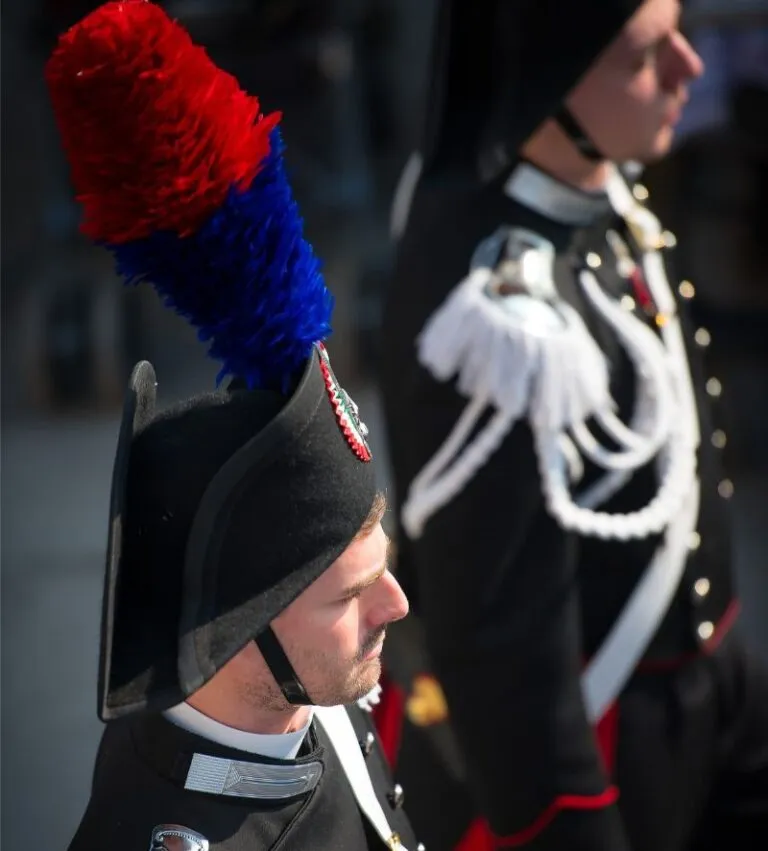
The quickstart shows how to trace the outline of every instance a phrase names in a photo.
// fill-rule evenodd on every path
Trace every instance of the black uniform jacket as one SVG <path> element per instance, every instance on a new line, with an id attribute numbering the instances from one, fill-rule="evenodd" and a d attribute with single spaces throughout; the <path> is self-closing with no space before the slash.
<path id="1" fill-rule="evenodd" d="M 589 822 L 587 848 L 613 850 L 624 848 L 612 790 L 581 697 L 579 679 L 585 663 L 599 647 L 660 541 L 658 536 L 627 542 L 582 538 L 564 531 L 545 509 L 530 427 L 521 420 L 461 493 L 429 519 L 420 538 L 399 534 L 398 575 L 410 597 L 413 616 L 420 619 L 431 667 L 445 691 L 451 721 L 472 790 L 494 833 L 517 845 L 568 822 L 569 847 L 578 847 L 579 821 Z M 415 192 L 385 310 L 381 379 L 398 503 L 402 505 L 411 482 L 445 440 L 467 403 L 450 383 L 438 383 L 418 362 L 415 340 L 431 314 L 468 273 L 470 259 L 479 242 L 503 224 L 531 229 L 552 242 L 556 250 L 555 279 L 560 294 L 580 313 L 610 362 L 611 391 L 625 423 L 630 419 L 634 395 L 634 370 L 613 336 L 589 308 L 577 286 L 576 276 L 590 250 L 603 260 L 595 275 L 615 297 L 629 292 L 606 242 L 607 227 L 623 228 L 609 213 L 585 229 L 566 226 L 531 210 L 502 193 L 503 176 L 487 187 L 445 176 L 422 181 Z M 730 551 L 722 497 L 730 493 L 722 482 L 701 351 L 689 326 L 684 331 L 696 390 L 702 435 L 698 469 L 702 484 L 700 519 L 683 580 L 669 611 L 640 664 L 670 666 L 718 642 L 734 613 L 730 575 Z M 626 513 L 644 507 L 657 484 L 653 463 L 638 472 L 601 510 Z M 397 672 L 395 629 L 388 649 L 395 679 Z M 693 592 L 699 578 L 710 580 L 705 597 Z M 596 473 L 587 467 L 586 482 Z"/>
<path id="2" fill-rule="evenodd" d="M 387 848 L 360 811 L 338 758 L 320 723 L 313 722 L 296 761 L 275 760 L 217 745 L 175 726 L 161 716 L 153 715 L 109 723 L 104 733 L 97 758 L 90 801 L 79 828 L 71 844 L 70 851 L 135 851 L 149 848 L 154 829 L 159 825 L 180 825 L 208 839 L 210 851 L 308 851 L 355 851 Z M 187 791 L 184 787 L 194 753 L 265 765 L 321 763 L 323 774 L 315 789 L 291 798 L 268 800 Z M 376 793 L 392 828 L 409 851 L 418 847 L 402 807 L 402 796 L 394 796 L 391 777 L 377 743 L 371 741 L 372 723 L 369 715 L 355 706 L 348 710 L 363 750 Z"/>

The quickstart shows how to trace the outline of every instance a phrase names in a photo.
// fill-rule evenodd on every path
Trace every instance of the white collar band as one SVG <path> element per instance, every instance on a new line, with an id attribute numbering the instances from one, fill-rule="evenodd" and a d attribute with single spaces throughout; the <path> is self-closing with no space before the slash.
<path id="1" fill-rule="evenodd" d="M 306 726 L 296 732 L 282 734 L 261 734 L 242 731 L 225 725 L 208 717 L 187 703 L 183 702 L 163 712 L 165 718 L 180 728 L 223 746 L 276 759 L 295 759 L 307 733 L 313 717 L 312 710 Z"/>
<path id="2" fill-rule="evenodd" d="M 556 179 L 528 163 L 521 163 L 514 170 L 504 184 L 504 195 L 550 219 L 563 224 L 575 226 L 588 226 L 611 209 L 607 194 L 601 192 L 589 193 L 570 186 Z"/>

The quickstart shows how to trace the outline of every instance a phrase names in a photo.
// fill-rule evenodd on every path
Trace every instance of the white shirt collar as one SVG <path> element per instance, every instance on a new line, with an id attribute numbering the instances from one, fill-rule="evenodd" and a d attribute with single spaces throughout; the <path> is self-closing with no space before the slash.
<path id="1" fill-rule="evenodd" d="M 526 207 L 550 219 L 567 225 L 584 226 L 591 224 L 611 209 L 608 197 L 604 192 L 586 192 L 569 186 L 528 163 L 523 162 L 516 167 L 504 184 L 504 194 Z"/>
<path id="2" fill-rule="evenodd" d="M 201 713 L 185 701 L 163 712 L 164 717 L 172 723 L 181 728 L 215 743 L 243 751 L 277 759 L 295 759 L 307 733 L 313 717 L 312 708 L 307 723 L 302 729 L 291 733 L 279 734 L 261 734 L 242 731 L 225 725 Z"/>

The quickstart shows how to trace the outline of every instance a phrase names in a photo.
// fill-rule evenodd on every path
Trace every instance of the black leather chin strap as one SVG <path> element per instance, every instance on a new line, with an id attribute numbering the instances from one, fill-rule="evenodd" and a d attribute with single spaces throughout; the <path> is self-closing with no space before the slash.
<path id="1" fill-rule="evenodd" d="M 286 700 L 293 705 L 311 705 L 312 702 L 271 627 L 268 627 L 254 639 L 267 664 Z"/>
<path id="2" fill-rule="evenodd" d="M 603 161 L 607 158 L 595 145 L 588 136 L 583 128 L 564 104 L 557 113 L 552 116 L 563 131 L 575 145 L 582 156 L 591 161 Z"/>

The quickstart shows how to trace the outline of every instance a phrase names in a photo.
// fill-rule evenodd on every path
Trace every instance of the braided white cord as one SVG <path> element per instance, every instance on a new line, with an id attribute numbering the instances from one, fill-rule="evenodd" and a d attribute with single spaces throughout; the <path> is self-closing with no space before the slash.
<path id="1" fill-rule="evenodd" d="M 679 395 L 678 404 L 683 404 L 683 416 L 686 416 L 691 430 L 689 437 L 694 448 L 699 444 L 698 419 L 679 322 L 676 317 L 676 306 L 668 285 L 664 268 L 659 253 L 655 251 L 646 251 L 640 261 L 654 300 L 661 313 L 671 319 L 662 328 L 662 337 L 665 347 L 668 368 L 675 377 L 675 382 Z M 604 502 L 629 480 L 631 473 L 627 471 L 613 471 L 579 495 L 578 504 L 591 509 Z M 638 210 L 638 206 L 624 180 L 616 172 L 608 183 L 608 193 L 614 210 L 625 219 Z M 648 401 L 644 392 L 645 387 L 641 383 L 632 427 L 644 433 L 643 421 L 645 414 L 643 409 Z M 650 212 L 639 208 L 645 227 L 651 237 L 658 237 L 661 231 L 660 225 Z"/>
<path id="2" fill-rule="evenodd" d="M 629 427 L 614 415 L 600 356 L 578 314 L 562 302 L 555 307 L 562 321 L 561 334 L 540 336 L 541 316 L 514 331 L 505 323 L 484 290 L 493 273 L 487 268 L 474 270 L 426 329 L 419 358 L 441 381 L 458 374 L 460 391 L 472 399 L 444 444 L 413 483 L 403 510 L 404 526 L 412 537 L 420 535 L 427 518 L 456 496 L 500 444 L 516 420 L 526 413 L 532 427 L 547 507 L 563 527 L 586 535 L 618 539 L 641 538 L 663 530 L 695 483 L 698 420 L 682 336 L 661 260 L 655 251 L 645 251 L 642 262 L 655 304 L 667 315 L 661 341 L 645 326 L 632 317 L 602 291 L 592 275 L 582 275 L 584 292 L 615 331 L 635 366 L 638 380 L 635 410 Z M 630 478 L 633 471 L 657 456 L 660 487 L 645 507 L 628 515 L 594 511 Z M 580 478 L 582 471 L 578 452 L 566 432 L 568 428 L 582 453 L 609 472 L 573 501 L 567 480 Z M 592 415 L 622 449 L 615 453 L 600 445 L 584 424 Z M 470 445 L 465 445 L 486 404 L 500 409 Z M 623 214 L 628 206 L 626 187 L 609 190 L 616 210 Z M 660 230 L 657 220 L 649 213 L 648 228 Z"/>
<path id="3" fill-rule="evenodd" d="M 686 351 L 674 297 L 670 288 L 661 256 L 658 250 L 645 248 L 643 252 L 641 263 L 652 297 L 660 313 L 665 315 L 668 321 L 662 326 L 662 337 L 668 352 L 668 365 L 676 379 L 680 402 L 683 407 L 683 413 L 688 420 L 694 446 L 699 447 L 700 435 L 697 406 L 691 379 Z M 661 226 L 657 218 L 648 210 L 638 205 L 628 185 L 617 169 L 613 167 L 606 188 L 610 202 L 616 212 L 627 221 L 633 220 L 647 233 L 650 245 L 657 245 L 661 234 Z"/>
<path id="4" fill-rule="evenodd" d="M 547 507 L 564 528 L 604 538 L 641 538 L 663 529 L 689 489 L 695 466 L 690 464 L 691 452 L 679 439 L 672 438 L 662 456 L 661 479 L 658 492 L 645 508 L 631 514 L 618 515 L 596 512 L 586 505 L 585 496 L 576 504 L 569 493 L 567 478 L 568 459 L 564 453 L 565 430 L 548 428 L 547 384 L 542 380 L 530 406 L 529 418 L 533 427 Z M 455 497 L 498 447 L 517 418 L 512 412 L 498 412 L 472 443 L 460 451 L 486 405 L 486 399 L 477 395 L 468 405 L 448 438 L 412 484 L 403 511 L 403 526 L 410 537 L 419 537 L 428 518 Z M 600 497 L 621 485 L 623 478 L 659 451 L 658 444 L 668 438 L 673 407 L 672 394 L 659 351 L 661 344 L 649 329 L 622 313 L 611 312 L 612 305 L 600 302 L 601 312 L 610 316 L 614 327 L 620 323 L 623 339 L 640 372 L 643 365 L 647 369 L 639 383 L 642 391 L 637 410 L 637 420 L 653 434 L 641 452 L 633 450 L 628 453 L 634 462 L 622 468 L 616 461 L 617 453 L 593 453 L 597 462 L 618 474 L 597 483 L 598 487 L 590 492 L 591 498 Z M 574 436 L 589 447 L 581 422 L 571 423 Z M 653 418 L 650 413 L 654 397 L 657 416 Z M 647 446 L 652 446 L 654 451 L 647 455 Z M 648 368 L 648 351 L 653 353 Z M 641 327 L 650 337 L 638 332 Z M 571 458 L 571 477 L 574 468 Z"/>
<path id="5" fill-rule="evenodd" d="M 634 363 L 638 379 L 638 391 L 644 400 L 640 408 L 644 430 L 648 428 L 649 434 L 637 433 L 620 421 L 612 411 L 598 410 L 595 416 L 606 431 L 625 451 L 612 452 L 599 444 L 582 421 L 572 427 L 573 434 L 582 451 L 595 463 L 607 470 L 636 470 L 656 455 L 669 436 L 674 408 L 674 393 L 666 361 L 664 346 L 652 331 L 628 313 L 617 303 L 606 296 L 591 273 L 586 272 L 581 275 L 582 287 L 597 310 L 614 330 Z M 648 400 L 653 400 L 656 416 L 651 418 Z"/>
<path id="6" fill-rule="evenodd" d="M 634 471 L 630 470 L 611 470 L 577 495 L 576 502 L 581 507 L 593 509 L 604 503 L 623 487 L 631 478 Z M 641 434 L 647 434 L 651 427 L 655 411 L 655 403 L 649 393 L 649 388 L 646 382 L 638 382 L 633 413 L 631 419 L 630 428 Z"/>
<path id="7" fill-rule="evenodd" d="M 570 426 L 583 451 L 611 472 L 632 471 L 655 455 L 668 432 L 671 416 L 663 417 L 658 412 L 673 409 L 659 341 L 650 330 L 598 295 L 599 305 L 620 333 L 641 373 L 638 420 L 650 434 L 630 432 L 636 444 L 646 443 L 619 456 L 596 445 L 583 425 L 584 418 L 593 414 L 606 423 L 607 398 L 596 385 L 582 384 L 582 393 L 588 388 L 593 400 L 586 402 L 582 394 L 567 394 L 558 368 L 562 358 L 547 357 L 546 343 L 536 356 L 533 349 L 528 349 L 528 366 L 537 362 L 539 369 L 532 387 L 523 381 L 512 395 L 513 404 L 498 412 L 469 445 L 464 446 L 487 403 L 483 390 L 491 383 L 498 387 L 499 370 L 509 370 L 513 358 L 491 358 L 484 372 L 471 356 L 463 363 L 472 377 L 475 393 L 448 438 L 411 485 L 403 511 L 403 527 L 411 537 L 419 537 L 428 518 L 455 497 L 495 451 L 525 407 L 535 434 L 547 505 L 564 527 L 603 537 L 641 537 L 662 528 L 682 497 L 684 474 L 679 464 L 671 464 L 657 496 L 645 511 L 623 517 L 597 514 L 583 504 L 576 504 L 569 494 L 567 479 L 579 471 L 565 455 L 563 441 L 567 440 L 566 428 Z M 569 340 L 569 356 L 581 359 L 579 373 L 590 376 L 598 362 L 591 347 L 577 345 L 586 331 L 578 314 L 566 305 L 560 305 L 558 312 Z M 445 366 L 446 327 L 438 335 L 434 326 L 424 336 L 427 354 Z M 485 277 L 479 269 L 468 278 L 462 295 L 475 301 Z M 454 314 L 444 311 L 440 320 L 455 329 L 458 315 L 467 318 L 464 309 Z M 617 477 L 598 483 L 604 493 L 619 485 L 621 480 Z M 531 395 L 529 405 L 521 405 L 519 394 L 525 386 Z M 507 328 L 496 344 L 515 342 Z M 486 356 L 495 350 L 494 344 L 484 349 Z M 495 381 L 490 377 L 489 368 L 495 369 Z M 486 344 L 492 341 L 486 326 Z M 436 359 L 434 354 L 438 345 L 442 350 Z M 602 395 L 604 404 L 594 404 Z M 650 347 L 652 362 L 647 364 Z"/>
<path id="8" fill-rule="evenodd" d="M 642 261 L 645 276 L 657 307 L 667 316 L 667 321 L 662 327 L 662 336 L 667 352 L 667 362 L 676 384 L 679 402 L 690 427 L 692 444 L 696 449 L 700 442 L 700 433 L 698 411 L 681 325 L 674 300 L 670 290 L 661 258 L 658 252 L 645 252 Z"/>
<path id="9" fill-rule="evenodd" d="M 564 431 L 560 433 L 558 445 L 567 466 L 570 481 L 576 484 L 583 478 L 584 472 L 584 463 L 578 449 L 574 443 Z"/>
<path id="10" fill-rule="evenodd" d="M 646 537 L 662 530 L 679 507 L 690 489 L 695 473 L 695 456 L 688 441 L 677 438 L 663 452 L 659 487 L 656 494 L 644 508 L 628 514 L 613 514 L 597 511 L 577 505 L 568 490 L 565 466 L 554 435 L 535 430 L 534 434 L 545 499 L 548 509 L 562 527 L 585 536 L 623 540 Z"/>
<path id="11" fill-rule="evenodd" d="M 479 396 L 472 399 L 464 409 L 459 419 L 448 436 L 439 449 L 423 469 L 414 479 L 410 487 L 412 491 L 419 491 L 430 486 L 440 475 L 449 464 L 458 456 L 487 405 L 486 401 L 483 397 Z"/>
<path id="12" fill-rule="evenodd" d="M 605 360 L 577 312 L 564 303 L 555 307 L 526 295 L 497 300 L 488 295 L 488 287 L 494 280 L 493 269 L 475 268 L 430 319 L 418 341 L 420 361 L 440 380 L 445 381 L 458 374 L 458 388 L 471 399 L 447 439 L 411 484 L 402 512 L 403 527 L 412 538 L 420 535 L 427 519 L 456 496 L 496 450 L 515 422 L 526 415 L 543 428 L 557 428 L 561 447 L 571 447 L 569 462 L 572 477 L 580 477 L 584 467 L 564 428 L 571 423 L 588 417 L 612 404 L 608 393 Z M 498 411 L 471 442 L 467 442 L 482 413 L 489 405 Z"/>
<path id="13" fill-rule="evenodd" d="M 623 487 L 631 478 L 634 471 L 630 470 L 611 470 L 578 495 L 576 501 L 581 507 L 594 508 L 604 503 Z M 647 392 L 647 385 L 643 382 L 639 382 L 630 428 L 642 434 L 647 434 L 653 419 L 655 406 L 653 400 Z"/>
<path id="14" fill-rule="evenodd" d="M 552 436 L 536 433 L 537 444 L 545 493 L 550 509 L 567 528 L 573 528 L 585 534 L 597 534 L 601 537 L 635 537 L 661 531 L 695 484 L 699 435 L 697 410 L 679 321 L 660 256 L 655 250 L 645 250 L 642 259 L 646 280 L 657 307 L 667 320 L 662 327 L 662 337 L 666 351 L 666 365 L 671 374 L 679 413 L 667 446 L 660 452 L 659 463 L 660 487 L 654 499 L 643 509 L 628 515 L 608 515 L 585 510 L 574 505 L 566 487 L 563 463 Z M 610 198 L 617 212 L 625 217 L 637 211 L 631 194 L 620 176 L 615 175 L 608 187 Z M 638 214 L 649 237 L 658 237 L 661 231 L 658 222 L 649 212 L 641 208 Z M 667 522 L 661 522 L 667 514 Z"/>
<path id="15" fill-rule="evenodd" d="M 512 427 L 514 419 L 510 414 L 498 411 L 450 467 L 441 476 L 426 484 L 422 482 L 419 488 L 411 487 L 401 515 L 404 529 L 410 538 L 417 538 L 422 534 L 424 525 L 429 518 L 461 492 L 467 483 L 498 448 Z M 447 440 L 452 441 L 452 434 Z"/>
<path id="16" fill-rule="evenodd" d="M 577 496 L 575 501 L 578 506 L 587 509 L 594 509 L 603 504 L 622 488 L 632 477 L 634 471 L 624 470 L 613 470 L 603 476 Z"/>

